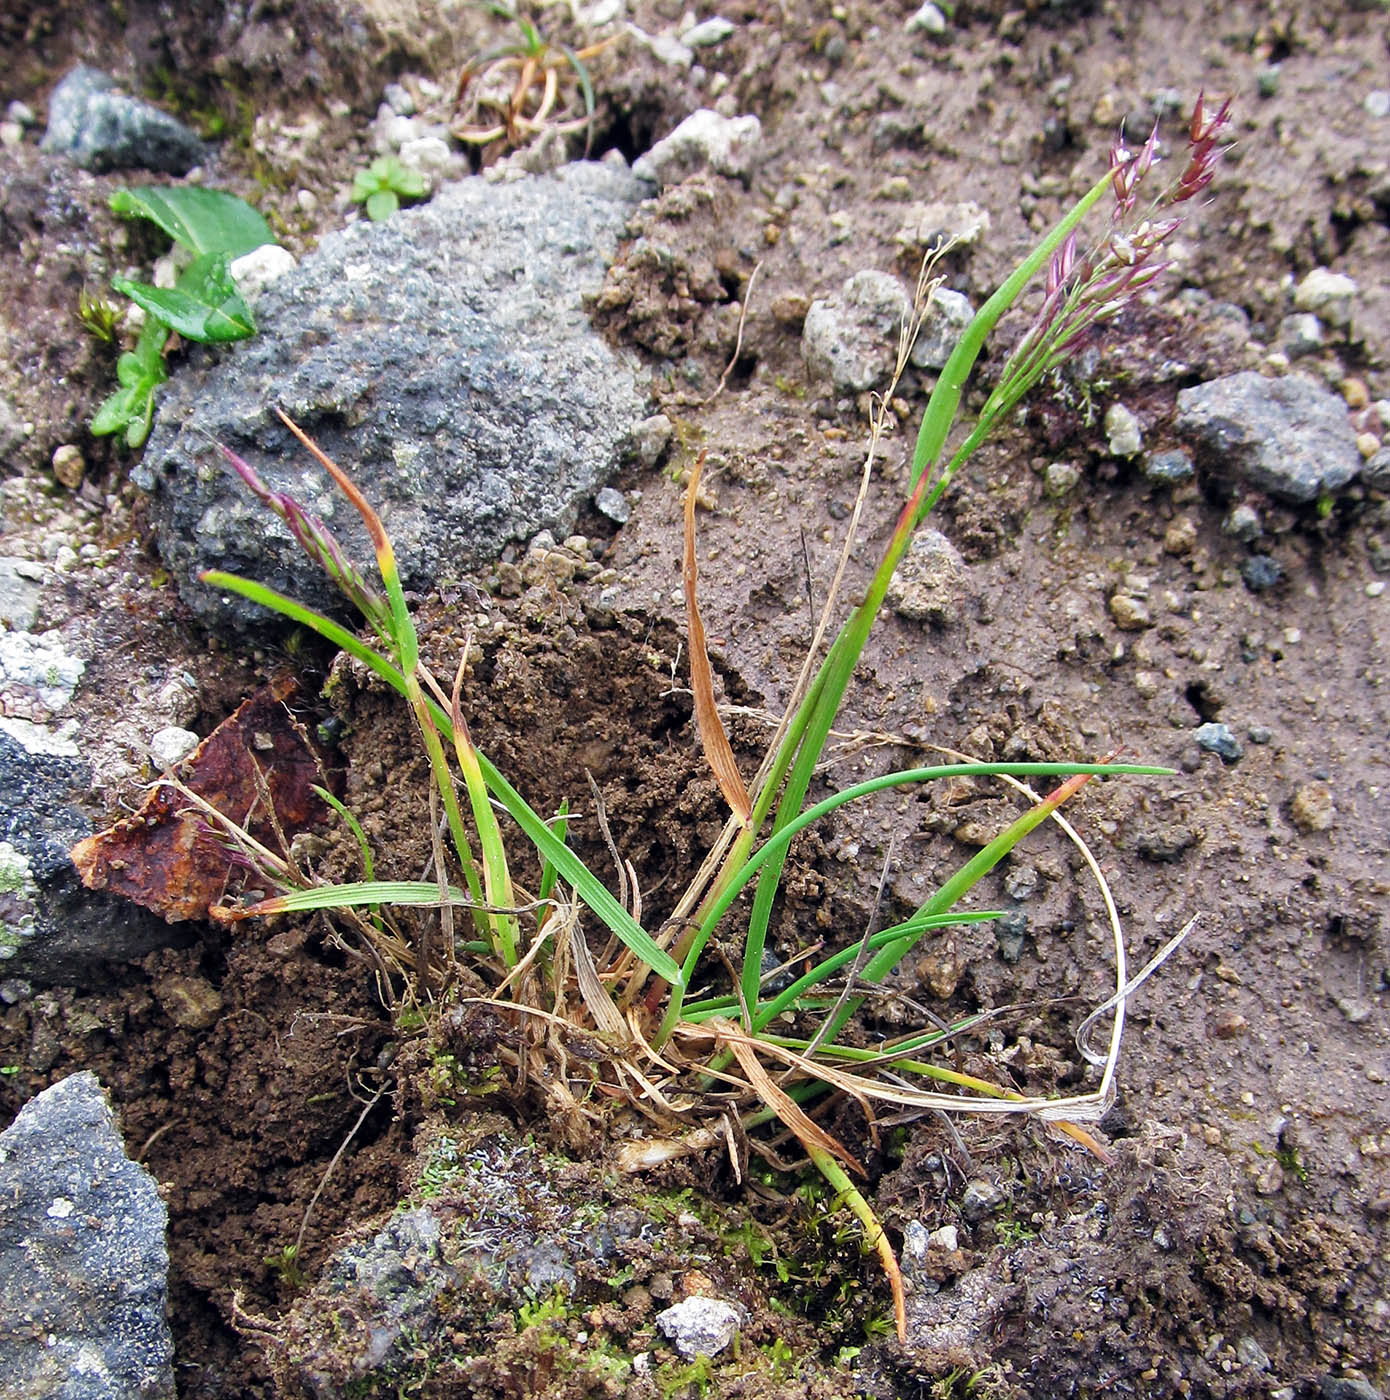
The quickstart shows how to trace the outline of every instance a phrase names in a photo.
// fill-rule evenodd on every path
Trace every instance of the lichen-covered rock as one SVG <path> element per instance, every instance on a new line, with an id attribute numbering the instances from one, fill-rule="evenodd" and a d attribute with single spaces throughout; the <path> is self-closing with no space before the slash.
<path id="1" fill-rule="evenodd" d="M 1217 474 L 1235 477 L 1286 501 L 1309 502 L 1348 484 L 1361 468 L 1362 461 L 1343 400 L 1300 375 L 1268 379 L 1252 371 L 1243 371 L 1181 391 L 1177 397 L 1177 429 L 1197 445 L 1200 461 Z"/>
<path id="2" fill-rule="evenodd" d="M 166 1315 L 168 1258 L 165 1240 L 167 1213 L 152 1177 L 127 1156 L 111 1110 L 94 1073 L 82 1072 L 60 1081 L 30 1101 L 0 1138 L 0 1386 L 6 1396 L 81 1400 L 173 1400 L 172 1340 Z"/>
<path id="3" fill-rule="evenodd" d="M 318 606 L 340 611 L 343 602 L 290 538 L 221 466 L 219 441 L 246 457 L 273 487 L 297 494 L 369 566 L 371 554 L 356 515 L 273 415 L 279 405 L 351 474 L 386 522 L 408 587 L 425 587 L 493 559 L 510 539 L 529 537 L 545 525 L 567 534 L 578 509 L 625 461 L 646 406 L 632 364 L 591 329 L 581 298 L 599 287 L 618 235 L 644 187 L 620 166 L 581 162 L 549 175 L 496 184 L 477 177 L 448 186 L 427 206 L 399 213 L 386 224 L 358 223 L 332 236 L 260 294 L 257 337 L 176 376 L 168 387 L 136 482 L 153 493 L 152 516 L 159 548 L 194 611 L 210 622 L 263 620 L 263 611 L 199 585 L 196 574 L 213 567 L 249 575 Z"/>

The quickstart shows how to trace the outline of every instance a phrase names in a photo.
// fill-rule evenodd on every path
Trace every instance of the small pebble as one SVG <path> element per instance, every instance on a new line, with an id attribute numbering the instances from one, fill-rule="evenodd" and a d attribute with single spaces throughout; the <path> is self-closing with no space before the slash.
<path id="1" fill-rule="evenodd" d="M 1316 316 L 1306 311 L 1284 317 L 1280 323 L 1278 337 L 1279 344 L 1288 358 L 1293 359 L 1313 353 L 1319 349 L 1323 342 L 1322 324 Z"/>
<path id="2" fill-rule="evenodd" d="M 1247 732 L 1248 739 L 1253 745 L 1262 746 L 1268 744 L 1272 738 L 1272 732 L 1267 726 L 1259 725 L 1252 725 Z"/>
<path id="3" fill-rule="evenodd" d="M 1114 403 L 1107 409 L 1104 420 L 1104 429 L 1107 436 L 1108 449 L 1112 456 L 1127 458 L 1137 456 L 1142 447 L 1142 436 L 1139 420 L 1133 412 L 1121 403 Z"/>
<path id="4" fill-rule="evenodd" d="M 1247 588 L 1252 592 L 1264 592 L 1276 586 L 1283 576 L 1283 566 L 1275 559 L 1266 555 L 1254 555 L 1244 561 L 1241 567 L 1242 578 Z"/>
<path id="5" fill-rule="evenodd" d="M 152 735 L 149 744 L 149 753 L 153 766 L 162 773 L 171 769 L 196 750 L 201 741 L 197 734 L 178 726 L 168 726 L 157 731 Z"/>
<path id="6" fill-rule="evenodd" d="M 6 119 L 23 127 L 32 126 L 36 124 L 37 119 L 33 110 L 29 105 L 19 100 L 13 100 L 6 107 Z"/>
<path id="7" fill-rule="evenodd" d="M 1199 747 L 1218 756 L 1226 764 L 1233 764 L 1239 761 L 1243 755 L 1243 748 L 1229 726 L 1223 723 L 1208 722 L 1198 727 L 1194 733 L 1194 738 Z"/>
<path id="8" fill-rule="evenodd" d="M 1364 381 L 1356 377 L 1348 377 L 1341 382 L 1340 389 L 1343 397 L 1349 408 L 1356 410 L 1366 407 L 1370 403 L 1368 390 Z"/>
<path id="9" fill-rule="evenodd" d="M 945 15 L 939 7 L 928 0 L 907 21 L 905 27 L 908 33 L 920 32 L 932 35 L 940 35 L 946 32 L 947 22 Z"/>
<path id="10" fill-rule="evenodd" d="M 716 16 L 695 25 L 680 35 L 680 41 L 692 48 L 711 47 L 722 42 L 735 32 L 736 26 L 725 18 Z"/>
<path id="11" fill-rule="evenodd" d="M 1368 598 L 1378 598 L 1383 595 L 1386 589 L 1386 583 L 1381 580 L 1376 580 L 1369 583 L 1365 586 L 1365 593 Z"/>
<path id="12" fill-rule="evenodd" d="M 1246 504 L 1236 506 L 1228 515 L 1222 525 L 1222 533 L 1243 543 L 1248 543 L 1259 537 L 1263 532 L 1261 518 L 1254 508 Z"/>
<path id="13" fill-rule="evenodd" d="M 1110 598 L 1108 606 L 1112 617 L 1118 627 L 1125 631 L 1139 631 L 1152 625 L 1152 618 L 1147 606 L 1142 600 L 1118 592 Z"/>
<path id="14" fill-rule="evenodd" d="M 1156 484 L 1169 485 L 1178 484 L 1192 479 L 1196 473 L 1191 456 L 1177 449 L 1156 454 L 1145 461 L 1142 469 L 1145 478 Z"/>
<path id="15" fill-rule="evenodd" d="M 1257 90 L 1260 97 L 1265 98 L 1271 98 L 1277 95 L 1280 77 L 1280 65 L 1272 64 L 1261 68 L 1257 74 Z"/>
<path id="16" fill-rule="evenodd" d="M 1377 120 L 1390 116 L 1390 92 L 1382 90 L 1373 90 L 1367 94 L 1363 104 L 1368 115 Z"/>
<path id="17" fill-rule="evenodd" d="M 1165 553 L 1175 557 L 1181 557 L 1191 552 L 1197 539 L 1197 529 L 1195 523 L 1188 517 L 1181 517 L 1170 525 L 1164 535 L 1163 546 Z"/>
<path id="18" fill-rule="evenodd" d="M 1356 440 L 1357 449 L 1364 460 L 1371 460 L 1380 449 L 1381 445 L 1380 437 L 1371 432 L 1362 432 L 1357 435 Z"/>
<path id="19" fill-rule="evenodd" d="M 1314 313 L 1327 323 L 1337 327 L 1344 327 L 1350 322 L 1352 302 L 1358 291 L 1358 284 L 1350 277 L 1319 267 L 1309 272 L 1299 284 L 1295 291 L 1294 301 L 1296 309 Z"/>
<path id="20" fill-rule="evenodd" d="M 1335 806 L 1331 788 L 1326 782 L 1312 782 L 1300 786 L 1293 795 L 1290 804 L 1290 818 L 1296 826 L 1305 833 L 1325 832 L 1333 826 L 1335 815 Z"/>
<path id="21" fill-rule="evenodd" d="M 61 484 L 71 490 L 76 490 L 81 486 L 85 472 L 85 461 L 79 448 L 71 444 L 65 444 L 58 447 L 53 453 L 52 464 L 55 476 Z"/>
<path id="22" fill-rule="evenodd" d="M 631 514 L 631 508 L 625 495 L 620 491 L 610 486 L 605 486 L 598 491 L 595 498 L 595 506 L 601 514 L 618 525 L 626 524 Z"/>
<path id="23" fill-rule="evenodd" d="M 1069 462 L 1053 462 L 1047 467 L 1044 479 L 1045 490 L 1049 496 L 1056 498 L 1064 496 L 1074 489 L 1081 479 L 1081 472 L 1079 467 Z"/>
<path id="24" fill-rule="evenodd" d="M 961 1212 L 967 1221 L 977 1221 L 1001 1207 L 1007 1198 L 1002 1187 L 990 1181 L 978 1179 L 970 1182 L 966 1185 L 961 1200 Z"/>

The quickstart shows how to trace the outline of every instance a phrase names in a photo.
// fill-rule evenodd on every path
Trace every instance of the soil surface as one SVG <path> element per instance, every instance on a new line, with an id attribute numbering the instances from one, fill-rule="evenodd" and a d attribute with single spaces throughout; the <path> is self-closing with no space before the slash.
<path id="1" fill-rule="evenodd" d="M 1178 142 L 1197 91 L 1236 96 L 1236 142 L 1178 245 L 1166 295 L 1110 327 L 1085 377 L 1050 386 L 968 466 L 935 521 L 964 559 L 952 606 L 925 624 L 886 611 L 846 705 L 825 785 L 915 764 L 937 744 L 993 759 L 1094 759 L 1119 749 L 1179 774 L 1092 784 L 1073 811 L 1113 885 L 1137 967 L 1196 915 L 1190 938 L 1131 1003 L 1105 1166 L 1034 1124 L 930 1117 L 881 1128 L 876 1151 L 857 1108 L 827 1123 L 869 1156 L 874 1200 L 894 1239 L 954 1225 L 958 1248 L 932 1248 L 914 1277 L 912 1349 L 882 1336 L 887 1292 L 869 1263 L 815 1264 L 853 1249 L 823 1221 L 799 1227 L 789 1179 L 740 1190 L 721 1151 L 674 1168 L 650 1188 L 700 1201 L 686 1262 L 669 1236 L 606 1301 L 546 1324 L 574 1352 L 602 1336 L 618 1354 L 648 1352 L 655 1371 L 559 1365 L 541 1334 L 459 1315 L 454 1362 L 401 1394 L 1316 1396 L 1329 1376 L 1384 1386 L 1390 1361 L 1386 870 L 1390 505 L 1356 484 L 1322 508 L 1292 509 L 1206 481 L 1162 487 L 1106 447 L 1105 409 L 1120 401 L 1139 417 L 1146 453 L 1172 445 L 1176 392 L 1237 368 L 1273 369 L 1294 282 L 1319 265 L 1356 279 L 1353 321 L 1295 367 L 1344 394 L 1351 414 L 1390 394 L 1390 229 L 1387 225 L 1386 13 L 1362 4 L 956 4 L 942 34 L 907 30 L 912 4 L 738 2 L 722 9 L 734 32 L 681 69 L 629 34 L 594 57 L 595 148 L 634 157 L 700 105 L 761 118 L 763 148 L 750 182 L 698 175 L 643 205 L 593 310 L 596 324 L 648 364 L 654 404 L 674 425 L 664 463 L 619 480 L 635 508 L 621 530 L 594 514 L 577 569 L 518 558 L 418 603 L 426 651 L 447 675 L 470 632 L 478 655 L 467 701 L 475 739 L 539 811 L 589 806 L 588 770 L 655 926 L 724 820 L 694 734 L 680 592 L 682 475 L 706 453 L 699 532 L 701 604 L 740 762 L 749 772 L 795 677 L 837 561 L 864 460 L 868 396 L 839 397 L 805 368 L 800 330 L 808 303 L 866 267 L 916 278 L 913 203 L 975 201 L 990 227 L 940 268 L 976 305 L 1102 169 L 1120 120 Z M 276 1330 L 298 1293 L 285 1246 L 310 1282 L 340 1241 L 369 1232 L 412 1186 L 422 1145 L 451 1122 L 417 1043 L 392 1026 L 357 949 L 320 922 L 179 927 L 173 946 L 93 987 L 43 989 L 0 1013 L 0 1116 L 76 1068 L 95 1069 L 118 1107 L 128 1144 L 168 1197 L 178 1390 L 189 1398 L 270 1395 L 299 1384 Z M 147 546 L 127 453 L 85 434 L 119 350 L 83 333 L 77 295 L 150 256 L 105 200 L 127 177 L 83 175 L 40 153 L 32 131 L 0 149 L 0 392 L 12 406 L 0 551 L 50 565 L 41 621 L 90 659 L 70 711 L 103 754 L 96 784 L 113 817 L 138 800 L 143 759 L 108 745 L 132 699 L 187 671 L 204 734 L 269 675 L 297 671 L 310 722 L 337 712 L 348 803 L 391 868 L 412 879 L 429 863 L 427 771 L 397 701 L 342 669 L 319 706 L 331 661 L 297 638 L 219 639 L 195 628 Z M 451 91 L 462 62 L 502 33 L 483 11 L 291 4 L 248 24 L 203 3 L 176 15 L 137 0 L 116 12 L 30 6 L 3 20 L 1 97 L 37 111 L 72 61 L 95 62 L 220 139 L 210 176 L 258 204 L 297 254 L 351 214 L 345 195 L 384 84 L 425 77 Z M 1014 1008 L 961 1047 L 964 1066 L 1030 1093 L 1092 1088 L 1074 1027 L 1115 989 L 1108 925 L 1094 884 L 1062 835 L 1044 830 L 983 885 L 979 902 L 1017 915 L 926 940 L 863 1026 L 864 1035 L 989 1008 Z M 997 791 L 963 786 L 891 794 L 849 810 L 798 846 L 773 933 L 779 950 L 861 933 L 873 913 L 911 910 L 1018 806 Z M 744 1352 L 686 1375 L 651 1323 L 673 1279 L 708 1267 L 751 1309 Z M 909 370 L 897 391 L 844 592 L 862 589 L 891 531 L 931 373 Z M 652 1209 L 603 1170 L 605 1143 L 562 1140 L 536 1101 L 486 1106 L 591 1172 L 602 1199 Z M 1282 581 L 1257 593 L 1241 580 L 1253 547 L 1222 529 L 1235 504 L 1256 506 Z M 681 6 L 640 0 L 627 12 L 648 35 L 677 29 Z M 1226 722 L 1244 750 L 1231 764 L 1195 744 L 1197 726 Z M 593 823 L 575 823 L 577 849 L 605 875 L 613 864 Z M 55 480 L 52 454 L 69 444 L 84 455 L 80 485 Z M 326 874 L 352 870 L 352 846 L 330 839 L 317 855 Z M 1062 460 L 1080 470 L 1072 490 L 1050 495 L 1046 468 Z M 587 37 L 552 6 L 543 21 L 576 44 Z M 794 1261 L 787 1280 L 767 1262 L 764 1237 Z M 291 65 L 287 26 L 313 50 Z"/>

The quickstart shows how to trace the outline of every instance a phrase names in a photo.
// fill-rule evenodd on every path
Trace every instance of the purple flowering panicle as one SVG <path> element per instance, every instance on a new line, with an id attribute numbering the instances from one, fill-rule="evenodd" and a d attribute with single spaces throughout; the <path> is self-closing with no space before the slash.
<path id="1" fill-rule="evenodd" d="M 1079 258 L 1075 232 L 1066 239 L 1053 256 L 1046 274 L 1043 305 L 1010 359 L 981 417 L 995 417 L 1011 408 L 1044 373 L 1062 363 L 1097 324 L 1113 318 L 1159 278 L 1170 265 L 1160 252 L 1183 222 L 1183 215 L 1165 212 L 1198 196 L 1212 181 L 1221 153 L 1223 135 L 1230 124 L 1232 100 L 1228 97 L 1211 117 L 1206 116 L 1203 96 L 1198 96 L 1189 128 L 1188 160 L 1179 178 L 1136 217 L 1139 190 L 1152 168 L 1159 163 L 1157 122 L 1139 151 L 1129 149 L 1122 134 L 1110 151 L 1111 183 L 1115 201 L 1110 232 L 1088 255 Z"/>
<path id="2" fill-rule="evenodd" d="M 246 461 L 223 445 L 221 450 L 228 463 L 252 493 L 285 524 L 294 539 L 311 559 L 325 571 L 383 639 L 389 639 L 389 607 L 385 599 L 370 586 L 346 556 L 335 538 L 320 519 L 306 511 L 300 502 L 287 493 L 272 490 Z"/>

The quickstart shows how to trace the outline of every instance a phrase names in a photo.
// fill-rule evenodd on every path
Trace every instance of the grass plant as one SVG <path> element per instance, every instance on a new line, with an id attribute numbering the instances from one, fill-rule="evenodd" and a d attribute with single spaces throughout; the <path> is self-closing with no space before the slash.
<path id="1" fill-rule="evenodd" d="M 865 1175 L 853 1152 L 815 1120 L 816 1103 L 832 1093 L 909 1108 L 1038 1115 L 1100 1153 L 1084 1125 L 1109 1106 L 1130 982 L 1119 920 L 1097 865 L 1059 810 L 1095 776 L 1169 772 L 1144 764 L 946 762 L 889 773 L 806 802 L 827 742 L 897 564 L 962 465 L 1035 384 L 1161 274 L 1161 249 L 1179 225 L 1171 211 L 1209 183 L 1230 104 L 1208 119 L 1199 98 L 1192 121 L 1188 162 L 1177 182 L 1140 213 L 1137 192 L 1158 157 L 1157 132 L 1136 152 L 1117 142 L 1107 170 L 981 308 L 949 360 L 925 410 L 896 527 L 867 588 L 826 648 L 838 586 L 832 588 L 817 638 L 763 766 L 746 785 L 725 737 L 705 652 L 698 604 L 693 509 L 699 470 L 687 485 L 685 577 L 693 694 L 702 747 L 731 812 L 723 833 L 665 924 L 651 930 L 642 922 L 640 893 L 627 882 L 616 897 L 566 844 L 565 816 L 543 817 L 473 744 L 465 716 L 465 661 L 447 690 L 424 664 L 390 540 L 374 510 L 345 473 L 285 418 L 362 517 L 374 548 L 379 586 L 349 561 L 325 526 L 228 451 L 230 465 L 341 589 L 367 623 L 359 634 L 261 583 L 214 571 L 203 579 L 312 629 L 398 692 L 414 714 L 450 845 L 437 839 L 434 881 L 380 881 L 364 850 L 365 880 L 332 886 L 296 876 L 286 861 L 262 863 L 279 894 L 219 913 L 235 919 L 332 909 L 355 920 L 393 994 L 414 1013 L 463 996 L 458 969 L 465 956 L 493 988 L 489 1004 L 532 1028 L 507 1055 L 521 1080 L 545 1077 L 551 1106 L 598 1118 L 625 1104 L 650 1120 L 647 1135 L 627 1157 L 646 1166 L 675 1154 L 726 1143 L 740 1179 L 745 1151 L 772 1153 L 768 1134 L 789 1132 L 859 1223 L 891 1279 L 899 1335 L 905 1327 L 901 1282 L 887 1235 L 854 1179 Z M 1111 1038 L 1097 1089 L 1059 1099 L 1029 1098 L 932 1059 L 933 1051 L 973 1022 L 932 1028 L 867 1047 L 840 1041 L 855 1012 L 932 930 L 998 915 L 962 906 L 976 884 L 1037 826 L 1052 818 L 1077 842 L 1106 900 L 1114 933 L 1117 987 Z M 776 990 L 763 975 L 768 926 L 794 837 L 833 812 L 881 791 L 961 778 L 997 778 L 1023 791 L 1029 805 L 904 920 L 808 961 L 789 985 Z M 1043 303 L 957 446 L 948 447 L 969 375 L 991 330 L 1041 274 Z M 1109 229 L 1085 256 L 1078 254 L 1077 227 L 1109 193 L 1114 201 Z M 391 910 L 438 908 L 439 921 L 412 938 L 399 931 Z M 582 1069 L 567 1057 L 555 1027 L 589 1042 Z M 602 958 L 590 950 L 585 923 L 612 934 Z M 738 955 L 732 971 L 710 952 L 715 935 Z M 1031 779 L 1054 785 L 1044 797 L 1024 786 Z M 365 847 L 360 828 L 344 809 L 339 814 Z M 924 276 L 917 305 L 924 306 L 932 288 Z"/>
<path id="2" fill-rule="evenodd" d="M 485 8 L 514 27 L 516 37 L 471 58 L 462 70 L 456 88 L 451 132 L 463 143 L 482 148 L 503 144 L 507 149 L 520 147 L 545 134 L 592 133 L 597 101 L 588 63 L 612 41 L 604 40 L 576 49 L 552 42 L 534 22 L 518 12 L 514 5 L 496 0 Z"/>

